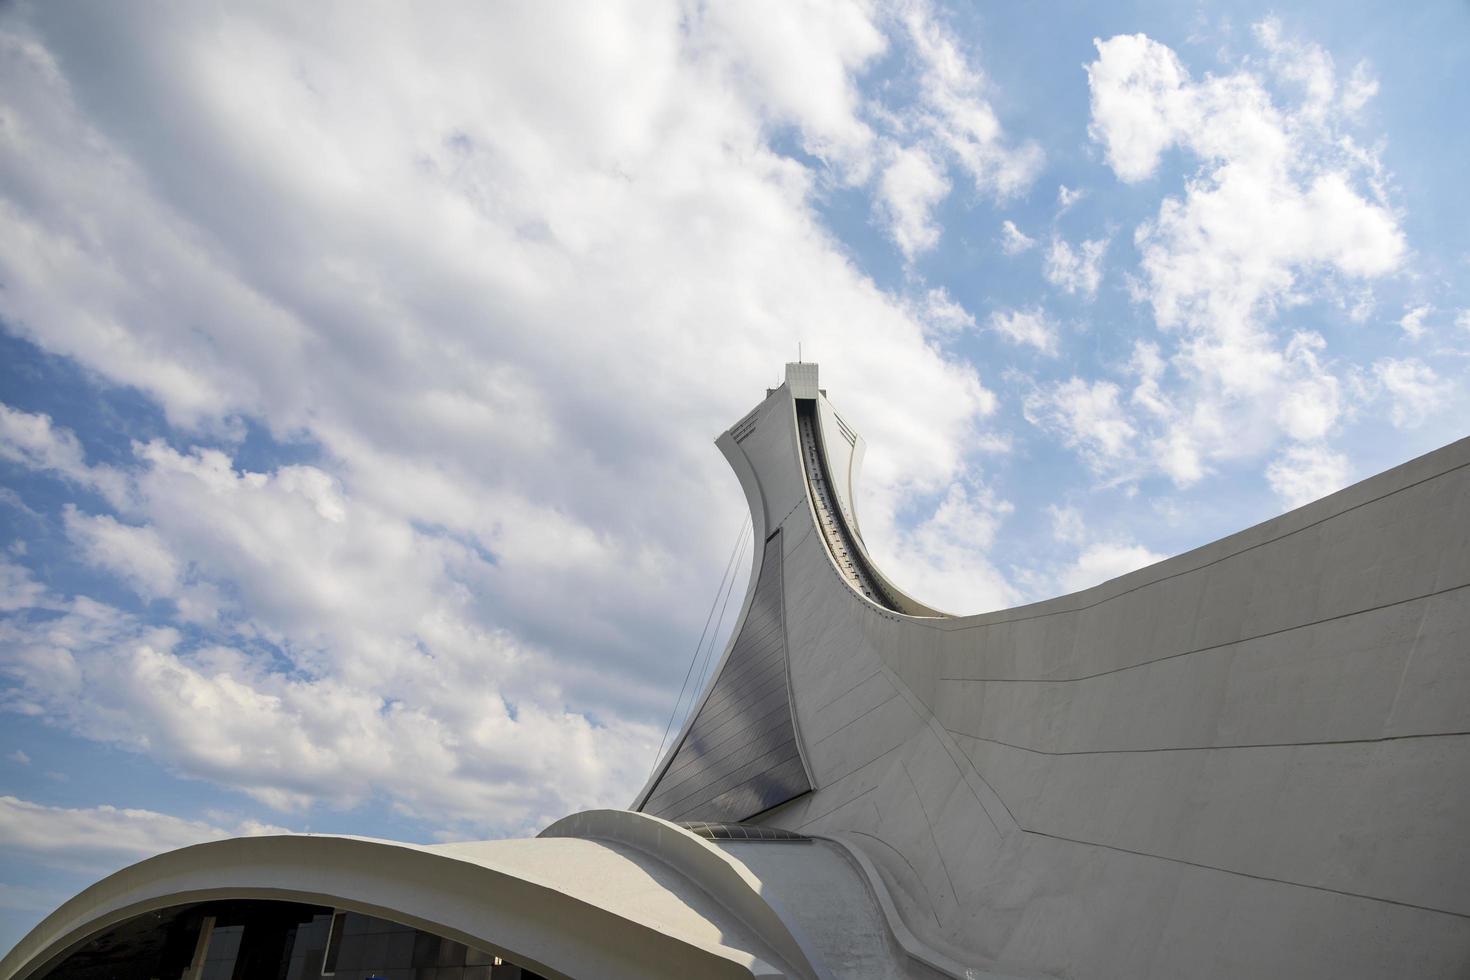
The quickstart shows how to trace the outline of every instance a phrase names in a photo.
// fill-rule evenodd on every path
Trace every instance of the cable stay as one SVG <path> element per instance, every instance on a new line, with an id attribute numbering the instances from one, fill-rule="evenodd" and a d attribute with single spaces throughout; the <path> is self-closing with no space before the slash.
<path id="1" fill-rule="evenodd" d="M 679 692 L 659 744 L 653 764 L 657 766 L 681 704 L 693 673 L 695 664 L 699 661 L 711 623 L 714 619 L 715 607 L 720 606 L 720 623 L 722 623 L 729 597 L 733 587 L 738 556 L 743 553 L 747 529 L 750 519 L 748 513 L 742 521 L 720 582 L 712 601 L 698 642 L 692 654 Z M 691 709 L 693 698 L 700 688 L 709 660 L 708 654 L 705 659 L 705 666 L 701 667 L 701 683 L 695 686 L 691 695 Z M 709 638 L 711 652 L 720 627 L 716 624 L 715 634 Z M 725 603 L 720 603 L 723 594 Z"/>

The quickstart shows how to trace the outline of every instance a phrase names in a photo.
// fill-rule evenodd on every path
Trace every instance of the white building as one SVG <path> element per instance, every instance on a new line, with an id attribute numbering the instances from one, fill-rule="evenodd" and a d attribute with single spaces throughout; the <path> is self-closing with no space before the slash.
<path id="1" fill-rule="evenodd" d="M 0 962 L 0 978 L 340 976 L 455 980 L 500 977 L 932 977 L 1464 977 L 1470 969 L 1470 439 L 1461 441 L 1258 526 L 1080 593 L 983 616 L 951 617 L 902 594 L 866 555 L 853 492 L 864 444 L 818 389 L 816 365 L 794 364 L 784 383 L 717 440 L 745 490 L 758 543 L 739 623 L 701 703 L 629 810 L 574 813 L 532 839 L 431 846 L 324 836 L 244 838 L 186 848 L 139 863 L 96 884 L 56 910 Z"/>

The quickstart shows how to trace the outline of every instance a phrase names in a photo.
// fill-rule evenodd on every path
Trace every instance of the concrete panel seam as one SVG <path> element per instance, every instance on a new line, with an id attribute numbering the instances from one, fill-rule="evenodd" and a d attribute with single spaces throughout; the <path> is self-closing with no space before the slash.
<path id="1" fill-rule="evenodd" d="M 1470 736 L 1470 730 L 1381 736 L 1367 738 L 1310 740 L 1286 742 L 1188 746 L 1054 751 L 1034 748 L 989 737 L 976 735 L 955 729 L 949 728 L 950 733 L 969 739 L 995 744 L 1025 752 L 1049 756 L 1066 756 L 1208 751 L 1265 748 L 1289 748 L 1293 747 L 1368 744 L 1404 740 Z"/>
<path id="2" fill-rule="evenodd" d="M 865 769 L 882 761 L 888 756 L 904 747 L 907 743 L 901 742 L 877 756 L 861 764 L 834 778 L 827 784 L 829 788 L 838 783 L 860 772 Z"/>
<path id="3" fill-rule="evenodd" d="M 820 745 L 828 739 L 840 733 L 852 725 L 864 720 L 868 715 L 866 713 L 855 718 L 829 733 L 816 740 L 813 744 Z M 870 709 L 869 713 L 883 707 L 900 696 L 895 691 L 892 695 Z"/>
<path id="4" fill-rule="evenodd" d="M 944 857 L 944 852 L 938 841 L 937 836 L 934 832 L 932 820 L 929 815 L 928 810 L 906 764 L 900 758 L 899 765 L 909 783 L 915 799 L 924 817 L 928 832 L 941 868 L 950 887 L 952 896 L 958 909 L 960 902 L 956 888 Z"/>
<path id="5" fill-rule="evenodd" d="M 1356 616 L 1380 611 L 1415 602 L 1431 600 L 1459 590 L 1470 588 L 1469 582 L 1378 605 L 1354 610 L 1344 613 L 1232 640 L 1191 649 L 1090 674 L 1068 677 L 977 677 L 939 676 L 940 681 L 990 683 L 1067 683 L 1090 680 L 1198 654 L 1252 642 Z"/>
<path id="6" fill-rule="evenodd" d="M 792 507 L 780 520 L 775 522 L 777 528 L 784 528 L 786 521 L 801 508 L 805 501 L 801 501 Z"/>
<path id="7" fill-rule="evenodd" d="M 876 790 L 878 786 L 872 786 L 853 797 L 828 809 L 815 816 L 808 814 L 803 816 L 803 821 L 799 826 L 803 828 L 811 825 L 864 798 Z"/>
<path id="8" fill-rule="evenodd" d="M 890 682 L 905 699 L 918 718 L 925 722 L 937 739 L 996 831 L 1004 838 L 1021 826 L 997 790 L 985 780 L 968 756 L 963 752 L 926 704 L 919 699 L 886 662 L 880 662 L 880 669 L 885 672 Z M 1010 825 L 1004 828 L 999 825 L 984 798 L 987 794 L 994 797 L 1010 820 Z"/>
<path id="9" fill-rule="evenodd" d="M 1410 668 L 1414 661 L 1415 654 L 1419 651 L 1420 643 L 1423 638 L 1424 624 L 1428 617 L 1432 603 L 1426 602 L 1420 612 L 1418 624 L 1415 629 L 1413 641 L 1401 667 L 1393 698 L 1388 710 L 1385 715 L 1386 723 L 1391 722 L 1395 715 L 1404 687 L 1404 681 L 1409 676 Z"/>
<path id="10" fill-rule="evenodd" d="M 881 669 L 877 669 L 839 694 L 832 697 L 824 704 L 814 709 L 819 713 L 828 709 L 843 698 L 860 688 L 870 680 L 881 673 Z"/>
<path id="11" fill-rule="evenodd" d="M 1470 920 L 1470 913 L 1464 913 L 1387 898 L 1231 869 L 1105 843 L 1084 840 L 1022 827 L 1022 831 L 1026 834 L 1081 846 L 1095 847 L 1126 854 L 1264 882 L 1306 889 L 1356 899 L 1449 916 L 1460 919 Z"/>

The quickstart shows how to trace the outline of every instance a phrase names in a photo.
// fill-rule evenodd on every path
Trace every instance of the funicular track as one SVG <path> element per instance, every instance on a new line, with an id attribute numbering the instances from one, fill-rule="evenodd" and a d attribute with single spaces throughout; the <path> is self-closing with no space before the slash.
<path id="1" fill-rule="evenodd" d="M 876 604 L 895 612 L 903 611 L 884 587 L 868 565 L 836 503 L 816 417 L 816 402 L 812 399 L 796 399 L 797 419 L 804 472 L 820 528 L 827 546 L 845 580 L 854 588 Z"/>

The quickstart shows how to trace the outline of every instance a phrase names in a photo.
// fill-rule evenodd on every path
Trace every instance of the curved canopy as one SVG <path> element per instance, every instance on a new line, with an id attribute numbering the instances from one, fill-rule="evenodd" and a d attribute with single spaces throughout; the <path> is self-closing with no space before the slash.
<path id="1" fill-rule="evenodd" d="M 400 922 L 521 962 L 549 977 L 748 977 L 816 976 L 809 964 L 787 962 L 706 889 L 658 856 L 619 841 L 561 837 L 427 846 L 336 836 L 265 836 L 206 843 L 163 854 L 119 871 L 84 891 L 49 916 L 0 962 L 0 980 L 38 976 L 90 936 L 138 914 L 187 902 L 248 898 L 302 902 L 355 911 Z M 661 820 L 657 831 L 714 851 L 707 843 Z"/>

